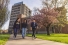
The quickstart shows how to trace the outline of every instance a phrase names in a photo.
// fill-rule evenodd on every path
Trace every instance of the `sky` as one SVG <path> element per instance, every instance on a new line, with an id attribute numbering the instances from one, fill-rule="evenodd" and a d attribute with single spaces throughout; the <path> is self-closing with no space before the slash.
<path id="1" fill-rule="evenodd" d="M 10 0 L 9 9 L 11 13 L 12 5 L 14 5 L 16 3 L 24 1 L 23 2 L 27 7 L 28 5 L 28 9 L 29 7 L 32 11 L 34 8 L 34 7 L 41 8 L 42 7 L 42 3 L 41 0 Z M 2 28 L 3 30 L 6 29 L 4 30 L 8 29 L 9 25 L 9 19 L 4 25 Z M 68 6 L 67 5 L 67 7 L 68 7 Z"/>
<path id="2" fill-rule="evenodd" d="M 40 7 L 41 3 L 41 0 L 14 0 L 10 0 L 10 5 L 9 6 L 11 11 L 12 4 L 13 6 L 15 3 L 22 2 L 23 1 L 24 5 L 25 3 L 27 7 L 28 6 L 31 10 L 35 7 Z"/>
<path id="3" fill-rule="evenodd" d="M 41 4 L 42 6 L 41 1 L 42 0 L 10 0 L 9 9 L 11 13 L 12 5 L 14 5 L 16 3 L 24 1 L 23 2 L 27 7 L 28 5 L 28 9 L 29 7 L 32 11 L 34 8 L 34 7 L 41 8 Z M 4 25 L 2 28 L 3 30 L 6 29 L 4 30 L 8 29 L 9 25 L 9 19 Z"/>

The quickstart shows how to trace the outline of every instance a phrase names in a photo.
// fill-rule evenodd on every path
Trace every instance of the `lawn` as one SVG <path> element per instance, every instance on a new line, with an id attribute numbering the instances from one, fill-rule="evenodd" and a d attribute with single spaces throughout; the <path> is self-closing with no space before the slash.
<path id="1" fill-rule="evenodd" d="M 36 34 L 36 37 L 40 39 L 53 41 L 64 43 L 67 43 L 68 45 L 68 34 L 52 34 L 49 36 L 48 36 L 45 34 Z M 31 36 L 31 34 L 26 35 L 29 36 Z"/>
<path id="2" fill-rule="evenodd" d="M 0 34 L 0 45 L 5 45 L 5 44 L 9 38 L 10 35 L 8 34 Z"/>

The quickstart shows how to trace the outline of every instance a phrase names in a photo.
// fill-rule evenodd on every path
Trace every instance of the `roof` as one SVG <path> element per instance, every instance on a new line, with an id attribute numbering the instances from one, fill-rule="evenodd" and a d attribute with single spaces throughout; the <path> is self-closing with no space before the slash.
<path id="1" fill-rule="evenodd" d="M 23 4 L 23 0 L 22 2 L 16 3 L 13 5 L 18 5 Z"/>

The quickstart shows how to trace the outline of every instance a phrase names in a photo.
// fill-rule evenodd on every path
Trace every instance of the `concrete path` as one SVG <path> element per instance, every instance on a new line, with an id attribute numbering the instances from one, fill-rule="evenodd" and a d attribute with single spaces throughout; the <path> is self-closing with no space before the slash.
<path id="1" fill-rule="evenodd" d="M 38 39 L 31 40 L 33 39 L 31 37 L 27 37 L 24 39 L 22 39 L 21 35 L 18 35 L 16 39 L 13 38 L 13 35 L 11 35 L 10 38 L 6 44 L 7 45 L 68 45 L 68 44 L 61 43 L 57 42 L 50 41 Z"/>

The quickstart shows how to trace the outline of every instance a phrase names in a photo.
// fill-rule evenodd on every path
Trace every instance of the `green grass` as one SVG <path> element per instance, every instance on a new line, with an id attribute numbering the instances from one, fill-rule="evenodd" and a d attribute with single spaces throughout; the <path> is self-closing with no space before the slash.
<path id="1" fill-rule="evenodd" d="M 53 41 L 64 43 L 67 43 L 68 45 L 68 34 L 52 34 L 49 36 L 48 36 L 45 34 L 36 34 L 36 37 L 40 39 Z M 31 34 L 26 35 L 29 36 L 31 36 Z"/>
<path id="2" fill-rule="evenodd" d="M 5 45 L 5 44 L 9 38 L 10 35 L 8 34 L 0 34 L 0 45 Z"/>

